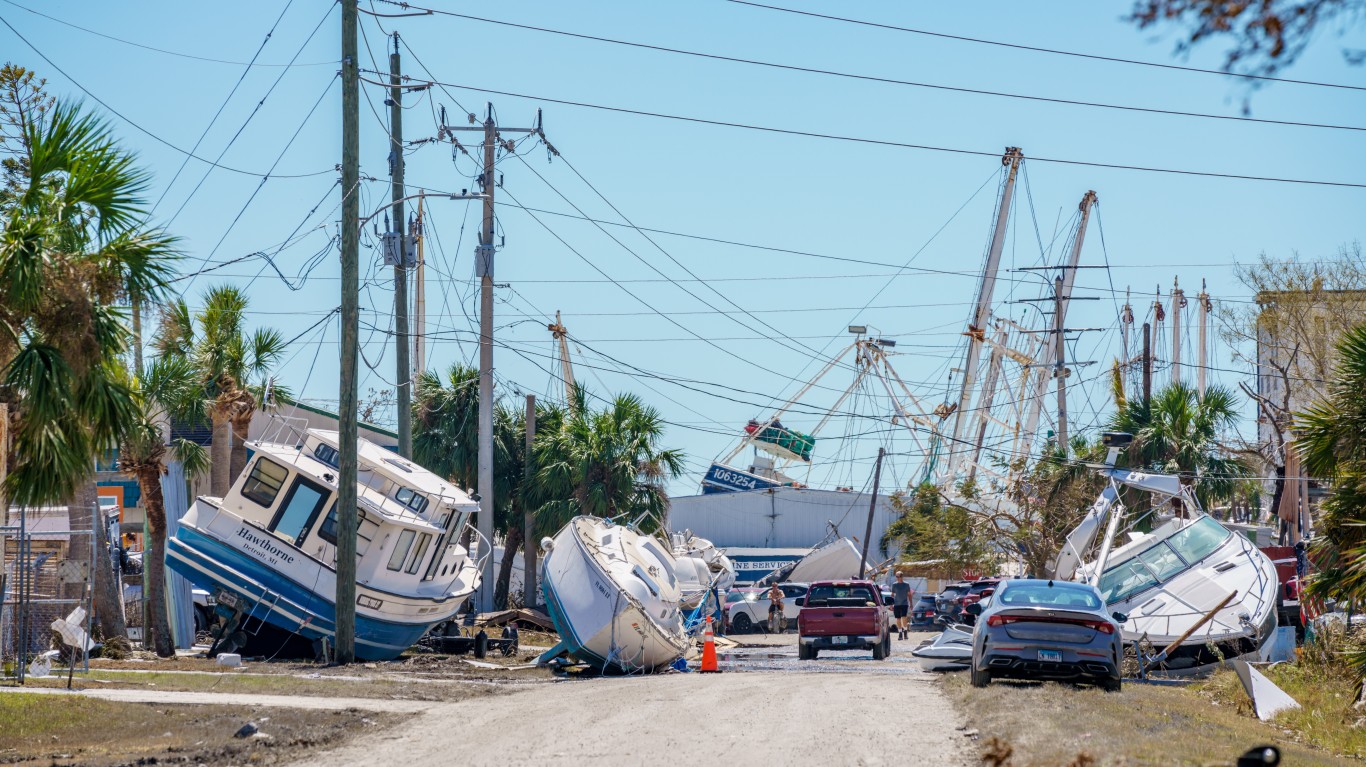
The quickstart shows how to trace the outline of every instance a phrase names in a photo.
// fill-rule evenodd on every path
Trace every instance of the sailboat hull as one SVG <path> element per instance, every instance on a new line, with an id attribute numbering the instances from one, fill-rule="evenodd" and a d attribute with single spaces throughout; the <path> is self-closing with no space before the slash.
<path id="1" fill-rule="evenodd" d="M 543 559 L 542 580 L 549 613 L 561 638 L 560 643 L 569 655 L 608 673 L 634 673 L 654 671 L 669 666 L 683 656 L 689 646 L 679 611 L 679 594 L 673 582 L 672 559 L 657 545 L 647 558 L 639 555 L 635 544 L 641 537 L 628 528 L 614 527 L 600 520 L 579 516 L 558 533 Z"/>

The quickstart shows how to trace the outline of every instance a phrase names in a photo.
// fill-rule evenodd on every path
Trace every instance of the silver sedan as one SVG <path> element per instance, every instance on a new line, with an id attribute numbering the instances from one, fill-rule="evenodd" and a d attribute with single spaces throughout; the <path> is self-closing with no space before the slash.
<path id="1" fill-rule="evenodd" d="M 993 678 L 1043 679 L 1095 683 L 1112 692 L 1121 690 L 1120 662 L 1123 655 L 1122 616 L 1110 615 L 1098 590 L 1089 585 L 1064 581 L 1016 579 L 1002 581 L 986 604 L 970 605 L 967 611 L 977 615 L 973 638 L 971 685 L 985 688 Z"/>

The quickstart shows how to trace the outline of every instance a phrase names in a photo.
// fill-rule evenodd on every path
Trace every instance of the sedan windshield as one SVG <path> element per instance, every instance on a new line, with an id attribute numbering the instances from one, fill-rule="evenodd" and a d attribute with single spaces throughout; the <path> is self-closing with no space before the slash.
<path id="1" fill-rule="evenodd" d="M 1011 585 L 995 595 L 1002 606 L 1036 606 L 1092 610 L 1098 610 L 1103 606 L 1098 596 L 1087 588 L 1077 588 L 1069 585 L 1027 584 L 1011 584 Z"/>

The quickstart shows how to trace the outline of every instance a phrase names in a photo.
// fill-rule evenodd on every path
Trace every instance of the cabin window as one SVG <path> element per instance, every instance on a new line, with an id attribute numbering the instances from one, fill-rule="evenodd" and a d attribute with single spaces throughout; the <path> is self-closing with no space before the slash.
<path id="1" fill-rule="evenodd" d="M 1157 584 L 1157 580 L 1149 570 L 1139 561 L 1131 560 L 1105 571 L 1100 580 L 1099 587 L 1107 604 L 1112 604 Z"/>
<path id="2" fill-rule="evenodd" d="M 418 541 L 414 555 L 406 571 L 408 574 L 415 574 L 418 570 L 425 556 L 431 537 L 429 533 L 424 533 L 419 536 Z"/>
<path id="3" fill-rule="evenodd" d="M 1159 581 L 1164 581 L 1184 569 L 1186 565 L 1181 559 L 1166 543 L 1163 542 L 1139 554 L 1137 558 L 1150 569 Z"/>
<path id="4" fill-rule="evenodd" d="M 339 469 L 339 454 L 338 450 L 330 445 L 324 444 L 318 444 L 315 448 L 313 452 L 316 459 L 334 468 Z"/>
<path id="5" fill-rule="evenodd" d="M 1202 518 L 1168 538 L 1167 543 L 1188 563 L 1193 564 L 1207 557 L 1222 545 L 1231 535 L 1230 531 L 1209 517 Z"/>
<path id="6" fill-rule="evenodd" d="M 429 501 L 427 497 L 407 487 L 399 486 L 394 496 L 397 501 L 420 515 L 427 508 Z"/>
<path id="7" fill-rule="evenodd" d="M 416 534 L 414 530 L 403 530 L 401 533 L 388 561 L 387 568 L 392 571 L 400 571 L 411 547 Z"/>
<path id="8" fill-rule="evenodd" d="M 288 469 L 263 458 L 255 463 L 241 491 L 243 496 L 264 507 L 272 506 L 282 487 L 284 482 L 288 475 Z"/>
<path id="9" fill-rule="evenodd" d="M 334 503 L 319 526 L 317 532 L 318 537 L 322 540 L 333 545 L 337 545 L 337 527 L 338 523 L 337 516 L 336 504 Z"/>
<path id="10" fill-rule="evenodd" d="M 280 537 L 299 545 L 312 525 L 331 494 L 329 490 L 300 476 L 294 482 L 271 523 L 268 529 Z"/>

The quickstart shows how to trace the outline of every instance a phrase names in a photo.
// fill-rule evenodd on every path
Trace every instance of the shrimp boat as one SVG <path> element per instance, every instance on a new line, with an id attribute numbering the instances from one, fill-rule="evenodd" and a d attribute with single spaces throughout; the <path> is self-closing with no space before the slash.
<path id="1" fill-rule="evenodd" d="M 1110 482 L 1080 524 L 1072 531 L 1054 566 L 1054 577 L 1095 584 L 1111 610 L 1124 616 L 1123 631 L 1127 642 L 1148 643 L 1159 651 L 1181 638 L 1185 641 L 1170 653 L 1155 659 L 1168 673 L 1189 674 L 1205 671 L 1220 663 L 1257 654 L 1275 631 L 1279 579 L 1273 562 L 1251 542 L 1204 512 L 1191 489 L 1178 476 L 1140 472 L 1113 468 L 1118 451 L 1130 438 L 1128 434 L 1108 433 L 1103 436 L 1111 451 L 1104 466 L 1096 467 Z M 1126 543 L 1113 547 L 1126 516 L 1118 498 L 1121 485 L 1147 493 L 1153 498 L 1156 524 L 1150 532 L 1129 532 Z M 1099 536 L 1100 545 L 1093 558 L 1087 559 Z"/>
<path id="2" fill-rule="evenodd" d="M 563 655 L 579 660 L 605 673 L 646 673 L 665 668 L 682 658 L 692 644 L 684 625 L 683 602 L 671 549 L 655 538 L 599 518 L 579 515 L 552 537 L 543 540 L 542 586 L 550 616 L 560 636 L 560 643 L 540 656 L 542 666 Z"/>
<path id="3" fill-rule="evenodd" d="M 246 443 L 253 455 L 224 498 L 199 496 L 181 521 L 176 537 L 167 541 L 167 565 L 216 598 L 218 612 L 228 620 L 211 652 L 276 653 L 294 636 L 319 644 L 334 640 L 336 579 L 338 432 L 281 425 L 271 439 Z M 468 522 L 479 506 L 468 495 L 422 467 L 362 438 L 358 439 L 356 607 L 355 654 L 365 660 L 387 660 L 398 656 L 433 626 L 452 618 L 480 584 L 480 564 L 465 546 L 482 541 Z"/>

